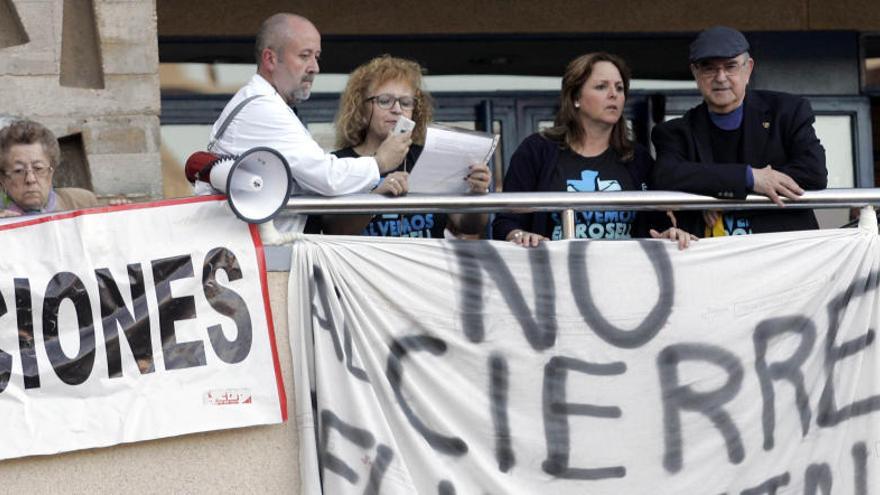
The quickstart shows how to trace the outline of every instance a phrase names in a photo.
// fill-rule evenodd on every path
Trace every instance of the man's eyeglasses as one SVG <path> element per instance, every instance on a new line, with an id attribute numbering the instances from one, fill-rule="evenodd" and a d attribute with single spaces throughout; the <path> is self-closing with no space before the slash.
<path id="1" fill-rule="evenodd" d="M 33 173 L 36 178 L 46 178 L 52 169 L 51 165 L 36 164 L 28 167 L 16 167 L 11 170 L 2 172 L 9 178 L 18 182 L 25 182 L 28 174 Z"/>
<path id="2" fill-rule="evenodd" d="M 380 94 L 378 95 L 372 96 L 366 99 L 366 101 L 373 101 L 379 108 L 387 110 L 392 108 L 395 103 L 399 103 L 401 110 L 410 110 L 414 108 L 416 104 L 416 98 L 409 96 L 405 96 L 397 97 L 391 94 Z"/>
<path id="3" fill-rule="evenodd" d="M 701 63 L 695 66 L 700 77 L 708 79 L 714 78 L 722 71 L 729 77 L 736 77 L 741 73 L 747 62 L 730 61 L 719 64 Z"/>

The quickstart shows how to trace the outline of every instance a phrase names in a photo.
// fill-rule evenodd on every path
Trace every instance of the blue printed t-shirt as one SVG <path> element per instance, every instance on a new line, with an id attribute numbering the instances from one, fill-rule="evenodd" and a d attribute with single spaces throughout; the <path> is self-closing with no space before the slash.
<path id="1" fill-rule="evenodd" d="M 379 214 L 374 217 L 360 234 L 366 236 L 442 238 L 448 217 L 444 214 L 432 213 L 392 214 Z M 403 162 L 395 171 L 402 171 L 411 172 L 422 150 L 422 146 L 412 145 Z M 361 156 L 351 147 L 347 147 L 334 152 L 333 154 L 340 158 Z"/>
<path id="2" fill-rule="evenodd" d="M 714 163 L 742 163 L 742 126 L 728 130 L 718 127 L 714 122 L 710 127 L 710 141 Z M 729 210 L 722 212 L 722 224 L 726 236 L 751 234 L 751 215 L 750 211 Z"/>
<path id="3" fill-rule="evenodd" d="M 631 173 L 619 159 L 613 148 L 609 147 L 606 151 L 596 157 L 587 157 L 580 155 L 568 148 L 561 150 L 557 164 L 556 179 L 558 190 L 573 192 L 601 192 L 641 190 L 647 187 L 642 184 L 636 184 Z M 580 211 L 575 213 L 575 237 L 594 239 L 632 239 L 637 211 Z M 554 212 L 551 216 L 551 225 L 552 231 L 548 237 L 554 240 L 562 239 L 562 228 L 561 215 Z"/>

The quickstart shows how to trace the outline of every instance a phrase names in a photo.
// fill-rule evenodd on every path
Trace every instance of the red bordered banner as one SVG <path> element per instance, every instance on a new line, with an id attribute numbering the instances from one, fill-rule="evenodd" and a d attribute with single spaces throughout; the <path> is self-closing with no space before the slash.
<path id="1" fill-rule="evenodd" d="M 0 225 L 0 391 L 0 417 L 4 418 L 4 441 L 0 443 L 0 458 L 45 454 L 159 438 L 195 432 L 283 422 L 288 415 L 272 323 L 262 245 L 256 228 L 236 219 L 221 197 L 214 196 L 92 209 L 12 220 Z"/>

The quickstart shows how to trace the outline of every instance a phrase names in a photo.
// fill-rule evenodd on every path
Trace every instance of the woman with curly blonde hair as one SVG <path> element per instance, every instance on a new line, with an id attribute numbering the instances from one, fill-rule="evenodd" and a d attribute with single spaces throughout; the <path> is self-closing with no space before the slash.
<path id="1" fill-rule="evenodd" d="M 337 145 L 341 148 L 333 153 L 338 157 L 372 156 L 402 116 L 415 121 L 412 137 L 414 143 L 410 148 L 404 160 L 394 172 L 383 176 L 383 182 L 376 191 L 398 196 L 407 192 L 407 179 L 421 152 L 427 126 L 433 114 L 433 103 L 430 94 L 422 88 L 422 67 L 414 61 L 384 55 L 373 59 L 355 69 L 351 74 L 341 99 L 336 121 Z M 322 220 L 324 233 L 401 237 L 444 237 L 446 228 L 454 235 L 480 235 L 486 224 L 488 215 L 480 214 L 384 214 L 376 217 L 360 216 L 323 216 Z M 467 179 L 471 192 L 487 192 L 490 179 L 488 167 L 484 164 L 473 166 Z M 312 223 L 307 231 L 318 231 Z"/>
<path id="2" fill-rule="evenodd" d="M 413 143 L 424 144 L 427 123 L 431 121 L 433 114 L 433 101 L 429 93 L 422 89 L 422 67 L 414 61 L 384 55 L 373 59 L 355 69 L 350 75 L 344 92 L 341 96 L 339 108 L 336 118 L 336 145 L 340 148 L 364 148 L 367 140 L 381 140 L 381 128 L 377 132 L 369 133 L 374 112 L 379 109 L 391 110 L 399 102 L 401 113 L 414 121 L 416 125 L 412 132 Z M 405 87 L 400 92 L 405 99 L 397 102 L 379 98 L 382 94 L 389 95 L 376 90 L 392 81 Z M 376 104 L 365 104 L 368 100 Z M 393 129 L 393 124 L 385 133 Z"/>

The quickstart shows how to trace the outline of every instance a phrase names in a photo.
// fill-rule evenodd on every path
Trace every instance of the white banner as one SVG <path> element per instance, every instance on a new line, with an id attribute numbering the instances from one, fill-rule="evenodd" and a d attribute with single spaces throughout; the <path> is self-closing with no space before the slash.
<path id="1" fill-rule="evenodd" d="M 236 219 L 224 202 L 212 197 L 81 211 L 5 223 L 0 229 L 0 413 L 3 435 L 0 458 L 45 454 L 220 429 L 281 422 L 287 416 L 269 311 L 262 247 L 255 229 Z"/>
<path id="2" fill-rule="evenodd" d="M 289 290 L 291 331 L 301 444 L 303 493 L 350 494 L 774 494 L 868 494 L 880 487 L 880 362 L 876 334 L 879 324 L 880 247 L 876 233 L 847 229 L 701 240 L 684 252 L 661 240 L 548 242 L 538 249 L 524 249 L 511 243 L 314 237 L 295 243 Z"/>

